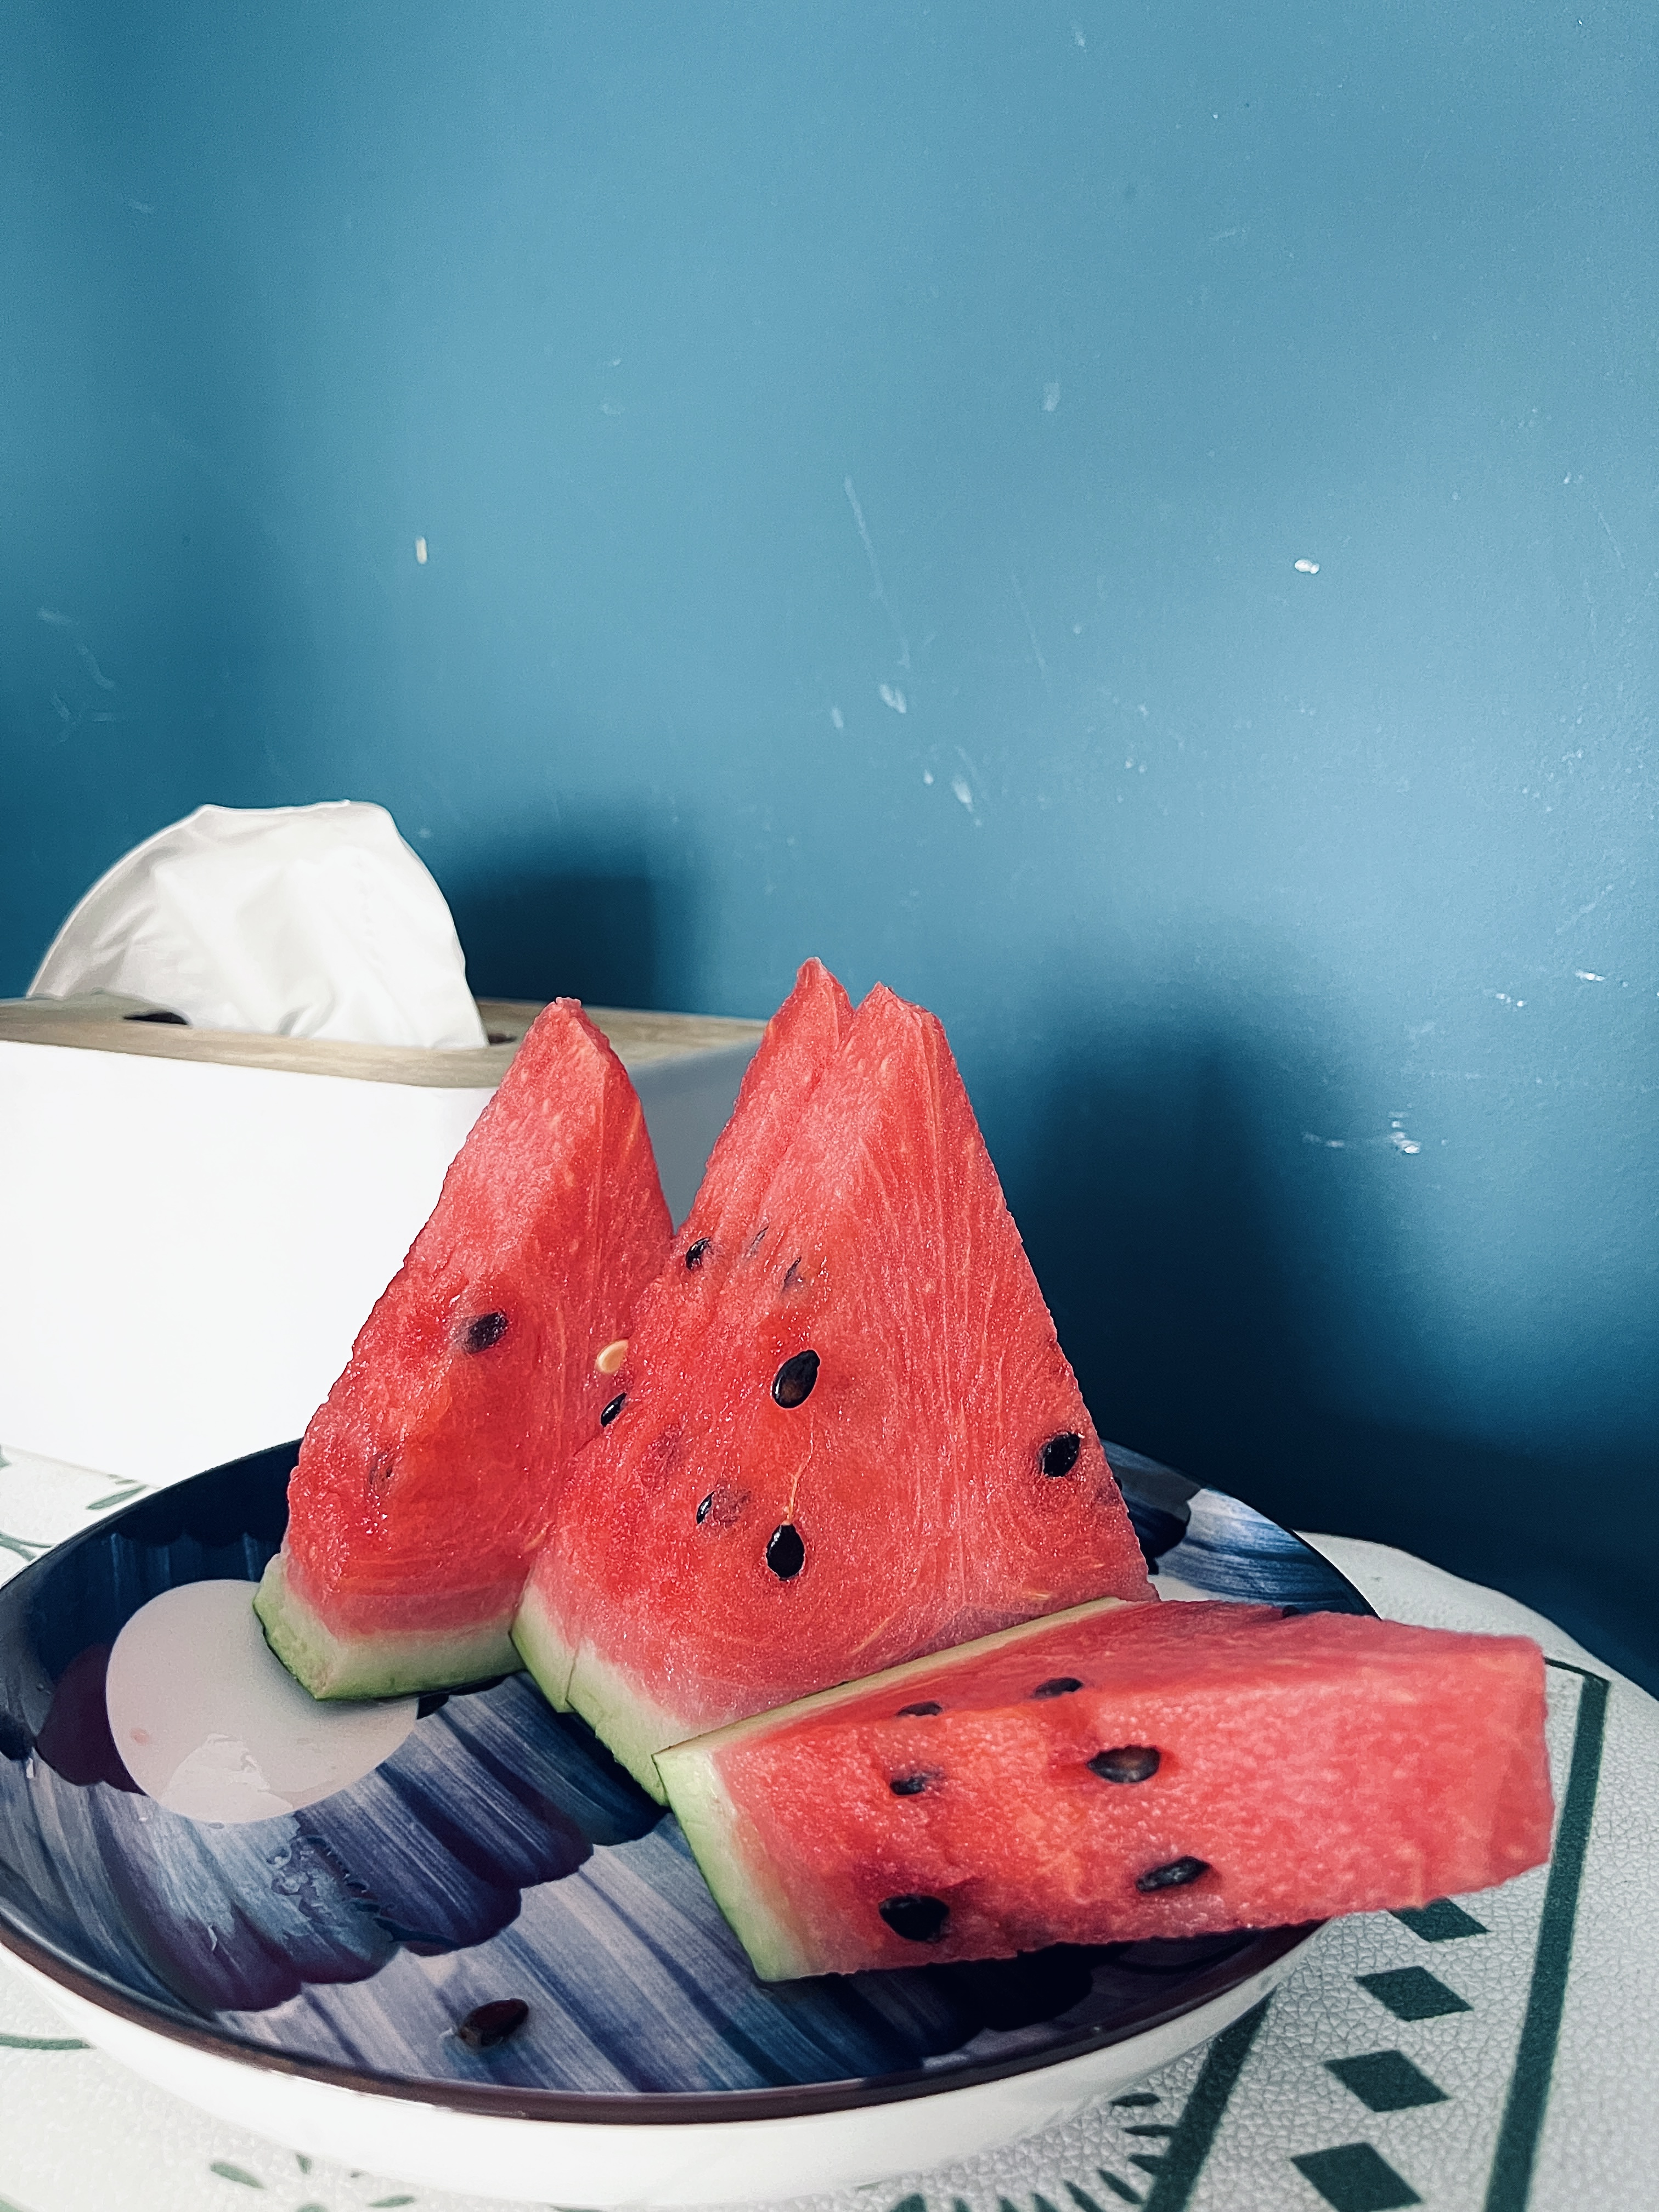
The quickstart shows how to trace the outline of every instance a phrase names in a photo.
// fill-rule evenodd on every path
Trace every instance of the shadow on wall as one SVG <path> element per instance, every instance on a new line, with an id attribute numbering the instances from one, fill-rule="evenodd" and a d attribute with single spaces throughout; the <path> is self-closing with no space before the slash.
<path id="1" fill-rule="evenodd" d="M 1431 1390 L 1412 1389 L 1414 1373 L 1433 1378 L 1431 1346 L 1412 1341 L 1401 1315 L 1423 1310 L 1409 1290 L 1414 1262 L 1382 1179 L 1322 1176 L 1299 1133 L 1308 1099 L 1323 1091 L 1333 1126 L 1345 1107 L 1326 1058 L 1267 1057 L 1218 1024 L 1201 1035 L 1119 1019 L 1056 1055 L 1036 1087 L 1035 1143 L 1009 1177 L 1009 1198 L 1065 1345 L 1102 1431 L 1244 1498 L 1283 1523 L 1393 1543 L 1530 1603 L 1634 1678 L 1659 1693 L 1659 1633 L 1639 1565 L 1659 1551 L 1651 1470 L 1587 1453 L 1583 1465 L 1510 1450 L 1411 1423 Z M 1076 1020 L 1054 1022 L 1049 1036 L 1078 1038 Z"/>
<path id="2" fill-rule="evenodd" d="M 685 937 L 684 904 L 677 881 L 640 860 L 620 857 L 612 866 L 561 863 L 556 855 L 504 859 L 500 866 L 445 887 L 466 960 L 469 981 L 478 996 L 543 1000 L 566 994 L 598 1006 L 673 1009 L 683 994 Z"/>

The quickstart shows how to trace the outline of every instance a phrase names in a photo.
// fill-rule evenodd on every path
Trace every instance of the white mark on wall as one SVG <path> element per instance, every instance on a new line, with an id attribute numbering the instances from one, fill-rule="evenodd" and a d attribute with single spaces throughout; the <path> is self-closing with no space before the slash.
<path id="1" fill-rule="evenodd" d="M 1403 1116 L 1391 1116 L 1390 1144 L 1403 1155 L 1413 1156 L 1419 1154 L 1422 1149 L 1420 1142 L 1410 1137 L 1403 1127 Z"/>
<path id="2" fill-rule="evenodd" d="M 853 481 L 849 476 L 843 479 L 843 487 L 871 570 L 873 586 L 872 597 L 887 616 L 899 647 L 899 667 L 908 672 L 911 665 L 908 641 L 888 599 L 878 560 Z"/>
<path id="3" fill-rule="evenodd" d="M 1042 407 L 1045 413 L 1054 413 L 1060 404 L 1061 387 L 1058 380 L 1052 380 L 1045 383 L 1043 389 Z"/>
<path id="4" fill-rule="evenodd" d="M 1494 992 L 1491 994 L 1498 1003 L 1510 1006 L 1513 1010 L 1519 1010 L 1524 1007 L 1526 1000 L 1517 998 L 1512 998 L 1510 994 L 1501 992 Z"/>
<path id="5" fill-rule="evenodd" d="M 1574 970 L 1577 979 L 1588 982 L 1601 982 L 1607 980 L 1605 975 L 1591 971 Z"/>
<path id="6" fill-rule="evenodd" d="M 903 690 L 884 683 L 878 685 L 878 695 L 885 704 L 893 711 L 901 715 L 908 713 L 908 702 Z"/>
<path id="7" fill-rule="evenodd" d="M 1325 1139 L 1312 1132 L 1304 1131 L 1302 1134 L 1302 1141 L 1305 1144 L 1326 1149 L 1346 1149 L 1346 1140 L 1336 1139 Z"/>
<path id="8" fill-rule="evenodd" d="M 1086 40 L 1085 33 L 1079 23 L 1073 21 L 1070 27 L 1076 47 L 1080 51 L 1086 51 Z"/>
<path id="9" fill-rule="evenodd" d="M 76 644 L 76 653 L 86 666 L 94 684 L 104 690 L 113 691 L 117 687 L 114 682 L 103 674 L 95 657 L 89 647 L 83 641 Z"/>
<path id="10" fill-rule="evenodd" d="M 606 399 L 601 402 L 600 411 L 605 416 L 611 418 L 620 417 L 625 411 L 623 404 Z"/>
<path id="11" fill-rule="evenodd" d="M 1296 573 L 1310 575 L 1316 574 L 1319 571 L 1319 562 L 1304 556 L 1297 559 L 1293 564 Z"/>
<path id="12" fill-rule="evenodd" d="M 424 536 L 416 538 L 415 545 L 415 557 L 418 565 L 425 565 L 428 561 L 428 545 Z"/>
<path id="13" fill-rule="evenodd" d="M 1011 570 L 1011 582 L 1025 627 L 1033 658 L 1046 690 L 1050 689 L 1046 662 L 1041 650 L 1034 624 L 1017 575 Z"/>
<path id="14" fill-rule="evenodd" d="M 37 609 L 38 620 L 50 625 L 67 628 L 72 626 L 71 618 L 58 611 L 43 606 Z"/>
<path id="15" fill-rule="evenodd" d="M 1599 506 L 1595 506 L 1594 511 L 1607 537 L 1620 567 L 1622 571 L 1625 566 L 1622 552 Z"/>
<path id="16" fill-rule="evenodd" d="M 844 729 L 844 720 L 842 711 L 838 706 L 832 706 L 830 711 L 830 718 L 833 726 L 838 731 Z"/>
<path id="17" fill-rule="evenodd" d="M 971 813 L 974 803 L 971 787 L 964 777 L 959 775 L 952 778 L 951 787 L 952 793 L 961 805 Z"/>
<path id="18" fill-rule="evenodd" d="M 922 778 L 924 786 L 931 787 L 934 780 L 932 769 L 924 769 Z"/>
<path id="19" fill-rule="evenodd" d="M 126 207 L 131 210 L 147 216 L 152 216 L 155 211 L 155 204 L 143 203 L 133 198 L 128 198 L 125 203 Z"/>

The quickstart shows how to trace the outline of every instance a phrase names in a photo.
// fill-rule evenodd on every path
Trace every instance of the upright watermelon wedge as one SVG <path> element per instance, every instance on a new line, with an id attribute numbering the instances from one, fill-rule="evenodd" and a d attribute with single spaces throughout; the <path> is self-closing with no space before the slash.
<path id="1" fill-rule="evenodd" d="M 665 1746 L 816 1689 L 1090 1597 L 1152 1595 L 1130 1522 L 1024 1255 L 939 1024 L 878 986 L 860 1008 L 769 1177 L 732 1171 L 721 1224 L 726 1261 L 708 1291 L 682 1263 L 631 1342 L 615 1418 L 574 1467 L 514 1628 L 514 1642 L 550 1699 L 580 1712 L 647 1788 L 662 1794 L 652 1754 Z"/>
<path id="2" fill-rule="evenodd" d="M 595 1362 L 609 1346 L 611 1368 L 641 1291 L 662 1267 L 671 1228 L 639 1101 L 618 1059 L 574 1000 L 556 1000 L 538 1017 L 447 1173 L 436 1207 L 357 1337 L 349 1363 L 307 1429 L 289 1488 L 289 1523 L 282 1552 L 269 1565 L 254 1602 L 270 1644 L 290 1670 L 319 1698 L 367 1698 L 449 1686 L 516 1668 L 507 1629 L 575 1449 L 600 1432 L 600 1413 L 617 1386 Z"/>
<path id="3" fill-rule="evenodd" d="M 1092 1944 L 1300 1923 L 1353 1911 L 1408 1908 L 1499 1883 L 1548 1857 L 1552 1822 L 1542 1653 L 1528 1638 L 1461 1634 L 1340 1614 L 1284 1616 L 1279 1607 L 1207 1601 L 1124 1607 L 1107 1601 L 1024 1625 L 744 1722 L 659 1756 L 671 1803 L 722 1908 L 763 1979 L 1018 1954 L 1057 1942 Z"/>

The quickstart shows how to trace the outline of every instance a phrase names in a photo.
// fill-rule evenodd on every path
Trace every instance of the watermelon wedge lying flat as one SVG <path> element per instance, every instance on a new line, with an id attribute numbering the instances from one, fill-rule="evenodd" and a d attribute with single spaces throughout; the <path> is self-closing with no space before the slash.
<path id="1" fill-rule="evenodd" d="M 776 1113 L 761 1068 L 728 1133 L 718 1220 L 671 1266 L 629 1346 L 613 1419 L 574 1467 L 514 1632 L 520 1651 L 550 1698 L 579 1711 L 647 1789 L 661 1791 L 652 1753 L 666 1745 L 826 1685 L 1090 1597 L 1152 1595 L 1129 1519 L 1030 1270 L 938 1021 L 878 986 L 796 1112 Z"/>
<path id="2" fill-rule="evenodd" d="M 769 1713 L 659 1754 L 668 1796 L 715 1897 L 763 1979 L 1012 1954 L 1056 1942 L 1093 1943 L 1290 1923 L 1358 1911 L 1413 1906 L 1495 1884 L 1548 1857 L 1552 1820 L 1541 1653 L 1527 1639 L 1454 1634 L 1347 1615 L 1283 1616 L 1279 1608 L 1201 1602 L 1124 1607 L 1106 1602 L 1026 1625 Z"/>
<path id="3" fill-rule="evenodd" d="M 671 1229 L 638 1098 L 608 1042 L 573 1000 L 556 1000 L 538 1017 L 447 1173 L 436 1207 L 357 1338 L 349 1364 L 307 1429 L 289 1488 L 289 1532 L 254 1601 L 270 1645 L 315 1696 L 360 1698 L 449 1686 L 517 1668 L 507 1630 L 574 1450 L 600 1431 L 601 1410 L 617 1386 L 595 1361 L 609 1345 L 613 1364 L 641 1291 L 662 1266 Z"/>

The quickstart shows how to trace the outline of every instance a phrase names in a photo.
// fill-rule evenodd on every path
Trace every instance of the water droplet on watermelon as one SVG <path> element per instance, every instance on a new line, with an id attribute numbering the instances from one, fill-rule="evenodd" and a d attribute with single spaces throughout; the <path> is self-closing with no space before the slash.
<path id="1" fill-rule="evenodd" d="M 765 1554 L 767 1565 L 780 1579 L 791 1579 L 799 1573 L 805 1561 L 805 1547 L 798 1530 L 790 1523 L 785 1522 L 777 1528 L 769 1540 Z"/>
<path id="2" fill-rule="evenodd" d="M 599 1419 L 601 1426 L 608 1426 L 618 1415 L 626 1403 L 626 1393 L 621 1393 L 612 1399 L 600 1410 Z"/>
<path id="3" fill-rule="evenodd" d="M 934 1942 L 942 1936 L 949 1918 L 949 1906 L 939 1898 L 910 1893 L 883 1899 L 878 1907 L 880 1917 L 896 1935 L 914 1942 Z"/>
<path id="4" fill-rule="evenodd" d="M 894 1778 L 890 1782 L 890 1790 L 895 1796 L 903 1797 L 917 1796 L 925 1791 L 932 1782 L 939 1778 L 936 1771 L 925 1771 Z"/>
<path id="5" fill-rule="evenodd" d="M 684 1255 L 684 1264 L 688 1270 L 695 1271 L 700 1268 L 711 1248 L 711 1240 L 703 1237 L 694 1242 L 688 1249 Z"/>
<path id="6" fill-rule="evenodd" d="M 529 2006 L 522 1999 L 513 1998 L 493 2001 L 477 2007 L 458 2022 L 455 2031 L 458 2039 L 470 2048 L 481 2051 L 495 2048 L 521 2028 L 529 2017 Z"/>
<path id="7" fill-rule="evenodd" d="M 898 1717 L 930 1717 L 940 1713 L 943 1709 L 939 1703 L 933 1701 L 919 1701 L 898 1709 Z"/>
<path id="8" fill-rule="evenodd" d="M 1066 1431 L 1051 1437 L 1042 1448 L 1039 1460 L 1044 1476 L 1056 1478 L 1068 1474 L 1076 1464 L 1081 1449 L 1081 1437 L 1077 1432 Z"/>
<path id="9" fill-rule="evenodd" d="M 504 1311 L 495 1310 L 471 1317 L 464 1324 L 460 1336 L 461 1348 L 469 1354 L 478 1354 L 491 1348 L 506 1332 L 509 1318 Z"/>
<path id="10" fill-rule="evenodd" d="M 1151 1893 L 1170 1888 L 1189 1886 L 1211 1871 L 1209 1863 L 1194 1856 L 1187 1856 L 1152 1869 L 1137 1877 L 1135 1887 L 1139 1893 Z"/>
<path id="11" fill-rule="evenodd" d="M 1156 1773 L 1161 1762 L 1160 1753 L 1154 1747 L 1123 1746 L 1101 1751 L 1087 1762 L 1091 1771 L 1103 1778 L 1117 1784 L 1138 1784 L 1148 1780 Z"/>
<path id="12" fill-rule="evenodd" d="M 796 1354 L 783 1362 L 778 1370 L 772 1385 L 772 1395 L 781 1408 L 792 1409 L 805 1402 L 815 1386 L 820 1366 L 819 1354 L 810 1349 Z"/>
<path id="13" fill-rule="evenodd" d="M 629 1348 L 629 1340 L 623 1338 L 612 1340 L 603 1346 L 596 1355 L 594 1364 L 596 1371 L 602 1375 L 608 1376 L 619 1370 L 626 1360 Z"/>

